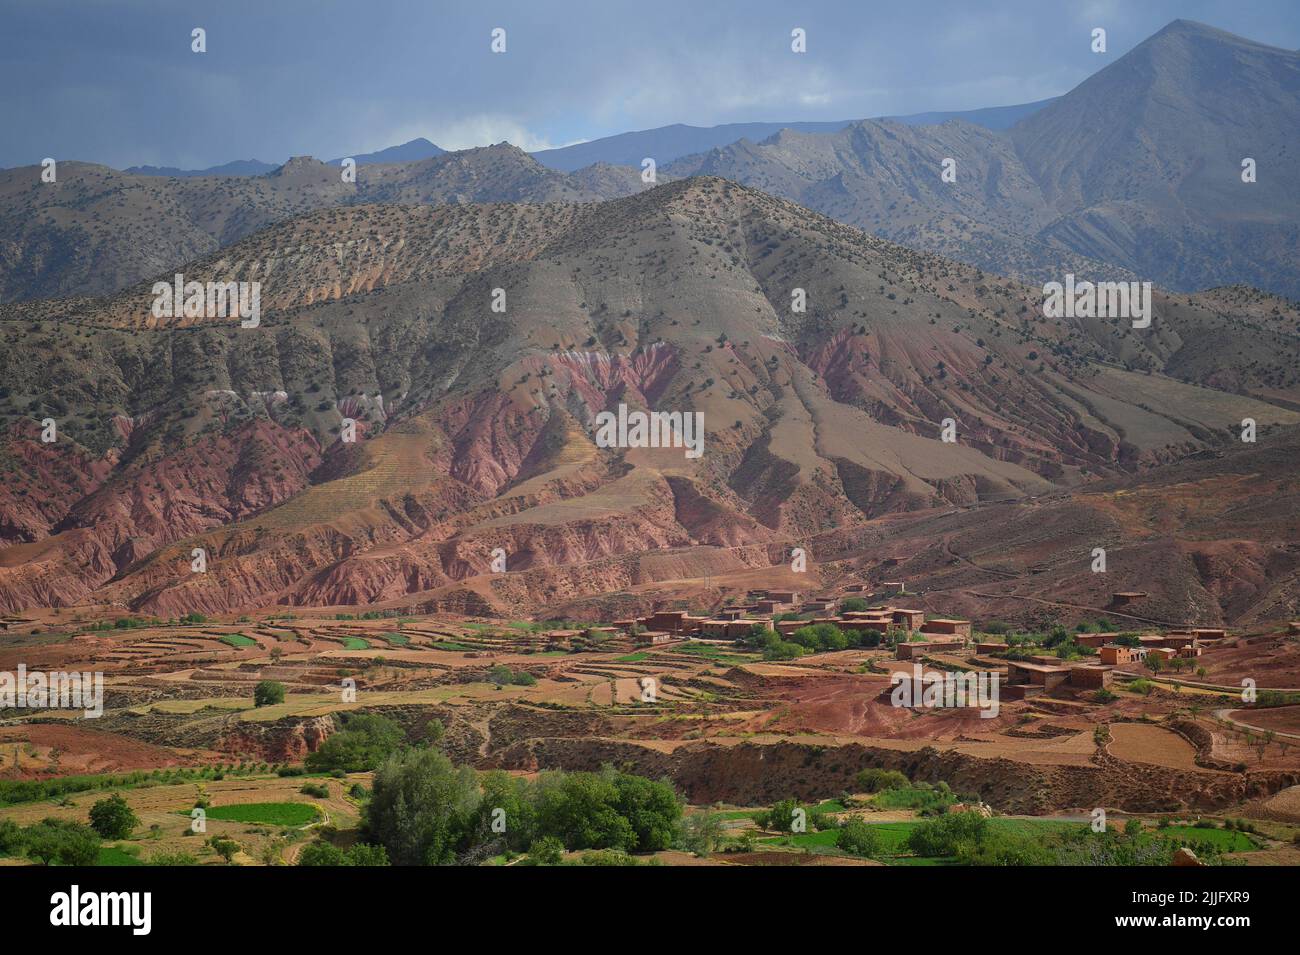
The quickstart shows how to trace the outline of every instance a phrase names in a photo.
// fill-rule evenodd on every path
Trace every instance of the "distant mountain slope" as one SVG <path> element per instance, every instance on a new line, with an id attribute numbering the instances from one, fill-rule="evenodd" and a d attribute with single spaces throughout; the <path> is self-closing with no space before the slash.
<path id="1" fill-rule="evenodd" d="M 850 125 L 852 120 L 839 121 L 774 123 L 737 123 L 708 127 L 697 127 L 678 124 L 647 130 L 619 134 L 569 146 L 533 152 L 532 156 L 547 167 L 567 172 L 595 164 L 639 167 L 645 157 L 654 158 L 657 164 L 663 165 L 688 155 L 730 145 L 743 139 L 758 141 L 784 131 L 811 134 L 834 133 Z M 892 117 L 893 121 L 908 125 L 932 125 L 956 118 L 990 129 L 1004 129 L 1050 103 L 1050 99 L 1032 103 L 964 111 L 930 112 Z"/>
<path id="2" fill-rule="evenodd" d="M 408 162 L 360 165 L 355 183 L 343 183 L 339 168 L 301 156 L 263 176 L 167 178 L 131 175 L 105 167 L 73 162 L 59 163 L 56 183 L 42 183 L 38 166 L 0 171 L 0 302 L 72 295 L 106 295 L 236 241 L 262 227 L 314 209 L 374 201 L 422 203 L 593 201 L 645 189 L 638 175 L 605 174 L 573 179 L 539 164 L 516 147 L 504 144 Z"/>
<path id="3" fill-rule="evenodd" d="M 1058 99 L 1053 97 L 1029 103 L 960 111 L 935 111 L 906 115 L 883 117 L 889 120 L 915 126 L 939 125 L 953 119 L 957 119 L 992 130 L 999 131 L 1007 129 Z"/>
<path id="4" fill-rule="evenodd" d="M 889 515 L 1026 500 L 1233 444 L 1243 417 L 1259 422 L 1261 447 L 1300 422 L 1300 310 L 1242 289 L 1207 296 L 1158 296 L 1151 330 L 1086 319 L 1043 320 L 1037 290 L 902 247 L 724 179 L 698 177 L 596 204 L 352 205 L 318 210 L 268 228 L 182 267 L 192 281 L 259 277 L 265 309 L 257 329 L 224 318 L 153 319 L 146 284 L 106 300 L 20 303 L 0 308 L 4 497 L 0 499 L 0 608 L 101 601 L 167 615 L 268 605 L 406 600 L 425 606 L 522 608 L 619 590 L 671 576 L 699 576 L 780 562 L 790 546 L 861 530 L 856 547 L 878 548 L 876 521 Z M 703 414 L 703 454 L 689 458 L 681 448 L 599 447 L 595 415 L 618 406 Z M 60 425 L 60 441 L 41 444 L 36 423 L 48 415 Z M 497 546 L 510 554 L 510 574 L 492 575 L 487 562 Z M 209 553 L 207 574 L 191 573 L 188 554 L 198 545 Z M 1231 392 L 1212 387 L 1228 356 L 1233 355 Z M 357 443 L 339 440 L 344 417 L 357 423 Z M 793 289 L 806 291 L 807 311 L 791 309 Z M 319 164 L 301 164 L 284 175 L 310 176 Z M 945 418 L 954 422 L 956 441 L 942 440 Z"/>
<path id="5" fill-rule="evenodd" d="M 146 165 L 130 167 L 122 171 L 128 174 L 146 176 L 171 177 L 234 176 L 258 176 L 267 174 L 278 167 L 274 164 L 254 159 L 232 161 L 219 165 L 197 170 L 188 170 L 175 167 L 162 167 Z"/>
<path id="6" fill-rule="evenodd" d="M 417 161 L 443 155 L 448 151 L 421 137 L 404 143 L 373 152 L 330 160 L 329 165 L 341 165 L 344 158 L 352 158 L 360 165 Z"/>
<path id="7" fill-rule="evenodd" d="M 230 162 L 202 169 L 193 170 L 145 165 L 129 167 L 122 172 L 134 175 L 170 177 L 233 176 L 258 176 L 267 174 L 278 168 L 276 164 L 250 159 Z M 341 165 L 344 158 L 353 158 L 358 165 L 416 161 L 441 155 L 447 152 L 424 138 L 418 138 L 402 144 L 389 147 L 378 151 L 329 160 L 330 165 Z"/>
<path id="8" fill-rule="evenodd" d="M 1059 280 L 1065 271 L 1110 279 L 1137 277 L 1180 291 L 1242 283 L 1300 298 L 1300 194 L 1289 171 L 1300 148 L 1300 56 L 1187 21 L 1176 21 L 1082 84 L 1000 133 L 954 119 L 937 126 L 909 126 L 889 121 L 863 121 L 820 137 L 783 132 L 757 143 L 745 140 L 668 163 L 668 175 L 719 175 L 757 186 L 888 238 L 1034 282 Z M 1242 159 L 1257 162 L 1258 182 L 1242 182 Z M 943 159 L 956 160 L 956 183 L 940 180 Z"/>

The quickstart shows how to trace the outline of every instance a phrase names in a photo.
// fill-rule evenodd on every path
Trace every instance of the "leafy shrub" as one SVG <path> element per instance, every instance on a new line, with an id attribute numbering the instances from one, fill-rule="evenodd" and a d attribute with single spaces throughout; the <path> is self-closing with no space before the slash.
<path id="1" fill-rule="evenodd" d="M 910 784 L 908 778 L 900 771 L 877 768 L 869 768 L 861 771 L 855 776 L 855 786 L 859 792 L 875 793 L 888 789 L 894 789 L 906 787 Z"/>
<path id="2" fill-rule="evenodd" d="M 935 819 L 921 822 L 909 833 L 905 845 L 914 854 L 924 857 L 935 857 L 954 856 L 963 845 L 977 846 L 985 837 L 989 829 L 988 819 L 974 812 L 946 813 Z"/>
<path id="3" fill-rule="evenodd" d="M 376 714 L 359 713 L 343 718 L 343 728 L 328 737 L 317 750 L 307 755 L 304 764 L 307 770 L 315 772 L 339 770 L 346 772 L 361 772 L 372 771 L 405 743 L 405 733 L 401 726 L 389 718 Z"/>
<path id="4" fill-rule="evenodd" d="M 283 684 L 277 681 L 265 680 L 258 683 L 254 690 L 254 704 L 258 707 L 283 703 L 285 698 L 285 688 Z"/>
<path id="5" fill-rule="evenodd" d="M 115 793 L 94 803 L 89 812 L 90 825 L 98 835 L 105 839 L 126 839 L 139 823 L 138 817 L 132 810 L 124 798 L 119 794 Z"/>
<path id="6" fill-rule="evenodd" d="M 874 857 L 880 853 L 880 841 L 877 829 L 859 819 L 851 819 L 840 828 L 836 838 L 836 847 L 852 854 L 864 857 Z"/>

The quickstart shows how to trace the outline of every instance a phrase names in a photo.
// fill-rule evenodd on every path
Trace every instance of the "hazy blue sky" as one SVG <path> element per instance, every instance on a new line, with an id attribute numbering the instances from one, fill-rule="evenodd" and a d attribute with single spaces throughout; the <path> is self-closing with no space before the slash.
<path id="1" fill-rule="evenodd" d="M 370 151 L 423 135 L 447 149 L 508 140 L 529 150 L 678 122 L 701 126 L 727 122 L 840 119 L 1026 102 L 1060 94 L 1175 18 L 1195 19 L 1268 44 L 1300 49 L 1300 0 L 847 0 L 815 3 L 717 0 L 531 0 L 505 3 L 426 0 L 116 0 L 0 0 L 0 166 L 34 163 L 47 156 L 124 166 L 141 163 L 200 167 L 235 159 L 279 160 L 302 153 L 324 158 Z M 1108 29 L 1109 52 L 1099 56 L 1088 49 L 1094 26 Z M 807 29 L 808 53 L 795 56 L 789 48 L 792 27 Z M 507 29 L 507 54 L 489 52 L 490 30 Z M 190 30 L 206 28 L 208 53 L 191 53 Z"/>

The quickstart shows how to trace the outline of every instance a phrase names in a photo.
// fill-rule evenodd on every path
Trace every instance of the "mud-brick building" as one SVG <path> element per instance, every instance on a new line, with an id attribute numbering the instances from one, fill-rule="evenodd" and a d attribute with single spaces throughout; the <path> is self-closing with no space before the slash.
<path id="1" fill-rule="evenodd" d="M 1065 666 L 1034 663 L 1023 661 L 1008 661 L 1007 684 L 1012 685 L 1026 684 L 1025 685 L 1041 687 L 1044 692 L 1049 692 L 1068 681 L 1070 668 Z"/>
<path id="2" fill-rule="evenodd" d="M 963 646 L 964 642 L 961 638 L 947 638 L 926 641 L 908 642 L 900 642 L 896 648 L 896 659 L 901 660 L 917 660 L 930 653 L 939 653 L 950 652 Z"/>
<path id="3" fill-rule="evenodd" d="M 1130 647 L 1119 645 L 1106 645 L 1098 649 L 1099 660 L 1104 664 L 1112 666 L 1123 666 L 1138 663 L 1145 659 L 1148 649 L 1144 647 Z"/>
<path id="4" fill-rule="evenodd" d="M 926 622 L 920 626 L 919 632 L 928 636 L 957 636 L 968 642 L 972 637 L 972 625 L 969 620 L 951 619 L 933 619 Z"/>
<path id="5" fill-rule="evenodd" d="M 1020 699 L 1041 693 L 1048 693 L 1064 685 L 1078 688 L 1097 689 L 1109 686 L 1113 678 L 1111 667 L 1090 665 L 1053 665 L 1019 661 L 1008 661 L 1007 685 L 1003 689 L 1004 693 L 1009 690 L 1008 698 Z"/>
<path id="6" fill-rule="evenodd" d="M 1071 686 L 1090 689 L 1101 689 L 1109 687 L 1113 680 L 1113 671 L 1111 667 L 1092 665 L 1084 665 L 1071 668 L 1068 681 Z"/>
<path id="7" fill-rule="evenodd" d="M 636 646 L 653 646 L 667 643 L 675 639 L 679 639 L 678 635 L 662 631 L 649 630 L 633 635 L 633 640 Z"/>
<path id="8" fill-rule="evenodd" d="M 893 623 L 898 626 L 910 631 L 918 630 L 925 624 L 925 612 L 921 610 L 892 607 L 889 610 Z"/>
<path id="9" fill-rule="evenodd" d="M 704 618 L 692 616 L 685 611 L 657 611 L 638 621 L 649 631 L 659 631 L 675 634 L 688 634 L 698 632 Z"/>

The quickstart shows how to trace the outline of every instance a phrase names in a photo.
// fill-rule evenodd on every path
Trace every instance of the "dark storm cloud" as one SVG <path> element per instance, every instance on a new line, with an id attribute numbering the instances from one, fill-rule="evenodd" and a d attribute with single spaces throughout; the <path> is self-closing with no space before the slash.
<path id="1" fill-rule="evenodd" d="M 1194 19 L 1274 45 L 1300 48 L 1300 14 L 1294 0 L 1251 3 L 1181 0 L 876 3 L 856 0 L 795 5 L 786 0 L 603 2 L 442 3 L 419 0 L 174 2 L 146 0 L 106 3 L 13 0 L 3 4 L 0 67 L 5 91 L 0 109 L 0 166 L 33 163 L 45 156 L 126 165 L 141 163 L 198 167 L 246 157 L 274 161 L 305 152 L 323 158 L 369 151 L 422 135 L 449 149 L 509 139 L 527 150 L 672 123 L 837 119 L 1026 102 L 1061 93 L 1177 17 Z M 1109 53 L 1099 57 L 1087 48 L 1093 26 L 1108 29 Z M 488 35 L 495 26 L 508 30 L 508 53 L 492 55 Z M 791 28 L 807 29 L 809 51 L 800 57 L 789 50 Z M 191 53 L 190 30 L 206 28 L 208 53 Z"/>

